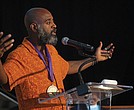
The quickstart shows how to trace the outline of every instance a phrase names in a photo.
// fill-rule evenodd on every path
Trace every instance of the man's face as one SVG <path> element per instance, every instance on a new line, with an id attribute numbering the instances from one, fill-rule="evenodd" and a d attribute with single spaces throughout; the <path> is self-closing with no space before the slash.
<path id="1" fill-rule="evenodd" d="M 43 44 L 50 44 L 55 46 L 57 43 L 58 39 L 56 35 L 56 26 L 53 20 L 53 15 L 52 17 L 51 13 L 48 12 L 43 15 L 42 16 L 42 21 L 43 19 L 42 23 L 38 24 L 38 32 L 40 40 L 40 43 Z"/>
<path id="2" fill-rule="evenodd" d="M 43 45 L 48 44 L 54 45 L 54 47 L 57 43 L 58 39 L 56 35 L 57 34 L 52 34 L 55 33 L 56 33 L 56 28 L 55 28 L 49 32 L 47 32 L 40 27 L 38 27 L 38 30 L 40 41 L 41 46 L 43 43 Z"/>

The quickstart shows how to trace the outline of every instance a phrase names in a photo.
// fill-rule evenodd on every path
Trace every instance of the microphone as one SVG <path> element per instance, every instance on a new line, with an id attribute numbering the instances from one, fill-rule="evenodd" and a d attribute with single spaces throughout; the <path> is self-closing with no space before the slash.
<path id="1" fill-rule="evenodd" d="M 64 45 L 68 45 L 74 47 L 78 49 L 86 50 L 87 51 L 92 51 L 90 52 L 94 51 L 94 47 L 88 44 L 83 43 L 70 39 L 67 37 L 63 37 L 62 40 L 62 44 Z"/>

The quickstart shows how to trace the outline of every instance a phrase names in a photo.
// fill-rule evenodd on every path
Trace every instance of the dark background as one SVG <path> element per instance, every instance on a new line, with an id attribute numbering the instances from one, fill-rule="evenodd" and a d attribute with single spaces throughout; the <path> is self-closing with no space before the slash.
<path id="1" fill-rule="evenodd" d="M 56 45 L 58 51 L 61 56 L 67 60 L 83 59 L 83 57 L 79 55 L 76 49 L 71 47 L 62 45 L 60 40 L 65 36 L 78 41 L 92 45 L 96 48 L 99 46 L 99 41 L 103 41 L 103 48 L 109 44 L 109 43 L 113 42 L 115 46 L 115 50 L 112 59 L 108 60 L 104 62 L 100 62 L 94 66 L 89 68 L 82 72 L 83 78 L 85 82 L 100 82 L 104 79 L 113 79 L 118 81 L 118 84 L 123 85 L 134 86 L 134 74 L 133 70 L 134 66 L 133 67 L 134 57 L 134 38 L 133 40 L 134 35 L 133 31 L 134 19 L 134 0 L 3 0 L 0 4 L 0 31 L 4 31 L 4 35 L 11 33 L 13 38 L 15 39 L 14 47 L 4 54 L 4 57 L 2 58 L 3 64 L 9 52 L 16 48 L 22 41 L 27 34 L 23 21 L 24 16 L 27 10 L 33 7 L 42 7 L 46 8 L 53 14 L 56 25 L 58 30 L 57 33 L 59 40 L 57 47 Z M 134 105 L 134 91 L 130 90 L 117 96 L 114 96 L 112 101 L 113 105 Z M 79 85 L 79 79 L 77 74 L 73 75 L 67 76 L 64 82 L 66 90 L 70 89 L 78 85 Z M 15 92 L 10 92 L 13 94 Z M 89 53 L 92 54 L 94 53 Z"/>

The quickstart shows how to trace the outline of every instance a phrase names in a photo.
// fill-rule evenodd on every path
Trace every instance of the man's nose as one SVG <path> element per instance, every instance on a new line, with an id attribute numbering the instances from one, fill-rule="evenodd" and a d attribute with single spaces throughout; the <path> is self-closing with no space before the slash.
<path id="1" fill-rule="evenodd" d="M 55 23 L 53 22 L 52 28 L 56 28 L 57 27 Z"/>

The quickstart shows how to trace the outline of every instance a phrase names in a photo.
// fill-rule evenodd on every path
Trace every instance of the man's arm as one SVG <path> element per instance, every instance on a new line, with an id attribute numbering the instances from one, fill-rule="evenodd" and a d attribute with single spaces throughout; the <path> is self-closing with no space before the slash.
<path id="1" fill-rule="evenodd" d="M 92 58 L 87 58 L 87 59 L 75 61 L 68 61 L 69 65 L 69 69 L 68 74 L 72 74 L 77 73 L 80 66 L 80 65 L 86 61 L 91 59 Z M 83 66 L 81 70 L 83 70 L 89 67 L 94 63 L 91 62 L 89 63 L 87 63 L 87 64 Z"/>
<path id="2" fill-rule="evenodd" d="M 6 36 L 2 38 L 3 34 L 3 32 L 0 32 L 0 57 L 1 59 L 4 53 L 5 52 L 10 49 L 13 45 L 14 39 L 8 40 L 11 38 L 11 34 L 9 34 Z M 8 81 L 8 79 L 3 67 L 1 60 L 0 58 L 0 84 L 6 84 Z"/>
<path id="3" fill-rule="evenodd" d="M 93 62 L 87 63 L 87 64 L 83 66 L 81 70 L 84 70 L 89 67 L 93 65 L 94 65 L 95 62 L 105 61 L 106 60 L 112 57 L 113 52 L 115 47 L 113 45 L 113 43 L 112 43 L 106 47 L 106 48 L 102 50 L 102 45 L 103 45 L 101 41 L 100 44 L 98 48 L 97 48 L 95 53 L 96 61 L 92 61 Z M 86 61 L 89 60 L 91 60 L 91 58 L 87 58 L 87 59 L 76 61 L 68 61 L 69 65 L 69 69 L 68 74 L 72 74 L 77 73 L 79 68 L 81 65 L 82 64 Z"/>
<path id="4" fill-rule="evenodd" d="M 3 68 L 2 62 L 0 60 L 0 84 L 6 84 L 8 81 L 7 76 Z"/>

